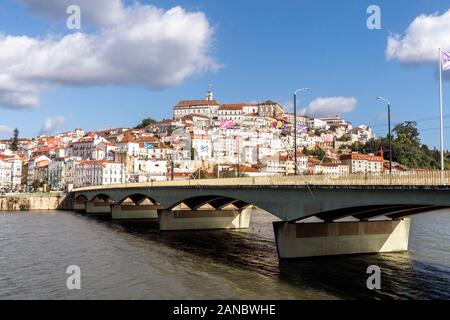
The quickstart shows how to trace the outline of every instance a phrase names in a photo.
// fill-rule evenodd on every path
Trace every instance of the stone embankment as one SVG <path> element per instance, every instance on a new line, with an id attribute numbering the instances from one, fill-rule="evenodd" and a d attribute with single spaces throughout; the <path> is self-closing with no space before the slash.
<path id="1" fill-rule="evenodd" d="M 63 194 L 52 194 L 23 194 L 0 196 L 0 211 L 24 211 L 47 210 L 70 210 L 72 205 L 72 201 L 70 201 L 70 196 Z"/>

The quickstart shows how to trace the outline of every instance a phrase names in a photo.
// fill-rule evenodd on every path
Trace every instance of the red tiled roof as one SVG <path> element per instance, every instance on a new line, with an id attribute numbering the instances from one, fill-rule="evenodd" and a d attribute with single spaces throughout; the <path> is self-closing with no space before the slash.
<path id="1" fill-rule="evenodd" d="M 382 162 L 384 161 L 383 157 L 379 156 L 374 156 L 362 154 L 354 153 L 351 154 L 343 155 L 340 156 L 340 160 L 363 160 L 375 162 Z"/>
<path id="2" fill-rule="evenodd" d="M 221 110 L 237 110 L 241 109 L 245 106 L 247 106 L 247 104 L 224 104 L 218 109 Z"/>
<path id="3" fill-rule="evenodd" d="M 218 101 L 214 100 L 182 100 L 184 101 L 180 101 L 176 106 L 177 107 L 181 107 L 200 106 L 207 106 L 220 105 L 220 103 Z"/>
<path id="4" fill-rule="evenodd" d="M 182 119 L 182 120 L 191 119 L 195 117 L 203 118 L 205 119 L 209 119 L 209 117 L 204 115 L 196 114 L 188 114 L 190 115 L 185 115 Z"/>
<path id="5" fill-rule="evenodd" d="M 322 163 L 321 166 L 324 167 L 332 167 L 347 166 L 347 165 L 340 163 Z"/>

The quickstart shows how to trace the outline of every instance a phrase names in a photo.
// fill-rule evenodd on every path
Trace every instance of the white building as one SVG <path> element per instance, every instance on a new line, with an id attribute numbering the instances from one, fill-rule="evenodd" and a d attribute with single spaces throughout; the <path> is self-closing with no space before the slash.
<path id="1" fill-rule="evenodd" d="M 75 188 L 101 185 L 118 184 L 125 183 L 125 172 L 123 164 L 110 161 L 102 160 L 87 160 L 81 161 L 75 165 Z"/>
<path id="2" fill-rule="evenodd" d="M 178 119 L 182 118 L 188 115 L 194 114 L 206 116 L 209 118 L 213 118 L 217 117 L 218 113 L 218 109 L 220 108 L 220 103 L 213 99 L 213 95 L 212 92 L 206 92 L 206 100 L 184 100 L 179 102 L 173 109 L 173 118 Z"/>
<path id="3" fill-rule="evenodd" d="M 258 104 L 223 104 L 218 111 L 218 121 L 227 120 L 232 120 L 235 124 L 241 125 L 245 122 L 248 122 L 249 117 L 257 117 L 258 113 Z"/>
<path id="4" fill-rule="evenodd" d="M 342 163 L 348 165 L 350 168 L 350 173 L 365 173 L 363 174 L 370 173 L 379 174 L 382 172 L 384 159 L 383 156 L 376 156 L 372 154 L 367 155 L 363 154 L 355 153 L 350 154 L 341 156 L 340 159 Z"/>
<path id="5" fill-rule="evenodd" d="M 84 160 L 102 160 L 106 159 L 110 151 L 114 150 L 114 145 L 102 137 L 98 137 L 94 135 L 90 135 L 82 138 L 78 141 L 75 142 L 70 145 L 67 156 L 72 157 L 80 158 Z"/>
<path id="6" fill-rule="evenodd" d="M 314 168 L 314 174 L 321 174 L 329 176 L 335 176 L 348 175 L 350 171 L 350 169 L 349 165 L 338 163 L 320 163 L 322 164 L 315 165 Z"/>
<path id="7" fill-rule="evenodd" d="M 194 160 L 209 160 L 213 157 L 212 148 L 212 144 L 211 137 L 208 135 L 193 135 L 192 138 L 192 148 L 194 151 Z"/>
<path id="8" fill-rule="evenodd" d="M 11 164 L 5 161 L 0 158 L 0 189 L 6 189 L 11 187 Z"/>
<path id="9" fill-rule="evenodd" d="M 291 157 L 280 153 L 275 156 L 265 157 L 260 160 L 263 166 L 261 171 L 266 173 L 268 175 L 278 175 L 282 176 L 291 175 L 295 174 L 295 170 L 294 161 Z M 301 174 L 306 172 L 308 168 L 308 157 L 302 154 L 297 154 L 297 164 L 298 162 L 297 173 Z"/>
<path id="10" fill-rule="evenodd" d="M 47 181 L 48 167 L 52 160 L 46 156 L 44 155 L 40 155 L 42 156 L 37 156 L 30 159 L 29 159 L 28 163 L 27 184 L 29 186 L 33 185 L 34 180 L 40 180 L 38 181 L 43 182 Z"/>
<path id="11" fill-rule="evenodd" d="M 369 140 L 375 138 L 375 135 L 373 131 L 370 127 L 363 125 L 361 125 L 357 127 L 350 130 L 350 137 L 352 142 L 359 142 L 363 144 L 367 143 Z"/>
<path id="12" fill-rule="evenodd" d="M 49 164 L 48 169 L 48 183 L 50 188 L 54 190 L 66 190 L 70 191 L 74 187 L 75 169 L 75 165 L 81 160 L 78 158 L 71 158 L 65 157 L 63 158 L 56 158 Z"/>

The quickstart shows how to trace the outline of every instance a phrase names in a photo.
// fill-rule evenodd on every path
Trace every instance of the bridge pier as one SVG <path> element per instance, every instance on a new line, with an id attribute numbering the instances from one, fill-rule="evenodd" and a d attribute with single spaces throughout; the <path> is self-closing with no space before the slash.
<path id="1" fill-rule="evenodd" d="M 113 205 L 111 210 L 113 219 L 121 220 L 122 219 L 158 219 L 158 214 L 157 210 L 162 208 L 158 205 Z"/>
<path id="2" fill-rule="evenodd" d="M 249 228 L 253 207 L 247 207 L 239 210 L 158 210 L 160 229 L 162 231 L 193 230 L 232 229 L 244 229 Z"/>
<path id="3" fill-rule="evenodd" d="M 79 212 L 85 212 L 86 210 L 86 202 L 82 202 L 74 201 L 73 208 L 74 211 Z"/>
<path id="4" fill-rule="evenodd" d="M 354 254 L 373 253 L 408 251 L 408 246 L 410 223 L 410 219 L 400 219 L 402 220 L 380 221 L 328 223 L 301 223 L 273 222 L 278 254 L 281 259 Z"/>
<path id="5" fill-rule="evenodd" d="M 86 207 L 85 211 L 89 214 L 90 213 L 96 214 L 97 213 L 111 213 L 111 204 L 107 202 L 92 202 L 92 201 L 86 203 Z"/>

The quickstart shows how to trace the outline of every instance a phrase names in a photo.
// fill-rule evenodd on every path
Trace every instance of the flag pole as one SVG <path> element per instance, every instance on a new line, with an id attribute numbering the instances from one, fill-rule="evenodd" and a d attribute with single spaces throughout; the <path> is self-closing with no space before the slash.
<path id="1" fill-rule="evenodd" d="M 444 157 L 444 142 L 443 121 L 443 100 L 442 79 L 442 51 L 440 47 L 439 50 L 439 86 L 440 100 L 439 98 L 440 104 L 440 136 L 441 158 L 441 180 L 444 185 L 444 172 L 445 168 Z"/>

